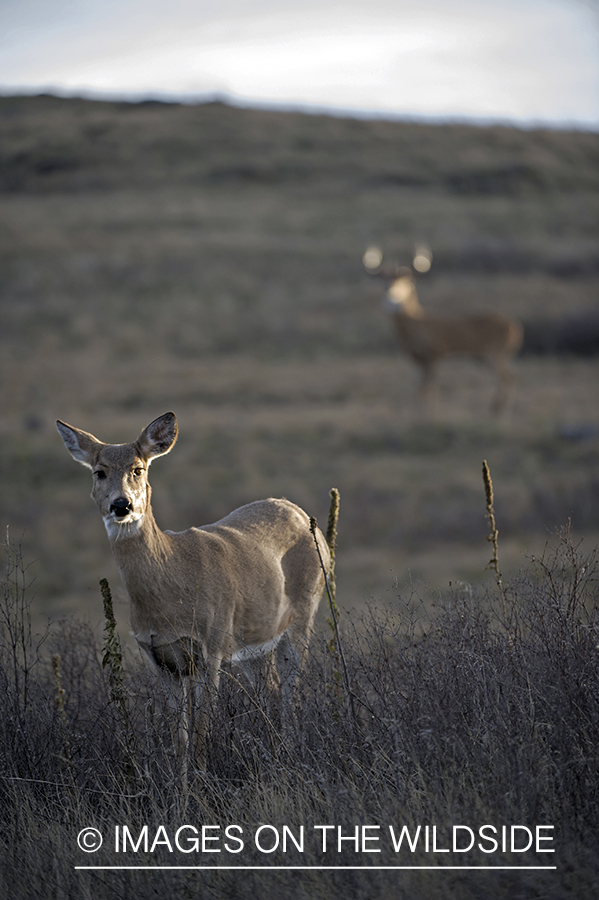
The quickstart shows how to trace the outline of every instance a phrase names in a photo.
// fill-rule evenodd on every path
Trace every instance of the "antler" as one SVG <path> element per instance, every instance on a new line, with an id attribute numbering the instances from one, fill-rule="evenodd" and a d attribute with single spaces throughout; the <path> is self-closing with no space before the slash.
<path id="1" fill-rule="evenodd" d="M 377 245 L 372 244 L 367 246 L 362 258 L 363 264 L 367 272 L 372 275 L 380 275 L 385 278 L 394 278 L 406 273 L 404 271 L 410 268 L 405 266 L 400 267 L 396 264 L 389 264 L 383 265 L 383 250 Z M 430 269 L 432 264 L 432 252 L 430 248 L 427 244 L 415 244 L 412 265 L 413 272 L 424 273 Z"/>
<path id="2" fill-rule="evenodd" d="M 369 245 L 364 252 L 362 260 L 365 268 L 369 274 L 379 274 L 382 268 L 383 254 L 381 248 L 375 245 Z"/>
<path id="3" fill-rule="evenodd" d="M 383 251 L 378 245 L 368 245 L 362 259 L 365 269 L 369 274 L 381 276 L 384 279 L 391 280 L 395 279 L 398 275 L 399 270 L 397 264 L 383 264 Z"/>
<path id="4" fill-rule="evenodd" d="M 414 250 L 414 256 L 412 264 L 415 270 L 420 273 L 425 273 L 431 268 L 433 256 L 431 248 L 426 244 L 416 244 Z"/>

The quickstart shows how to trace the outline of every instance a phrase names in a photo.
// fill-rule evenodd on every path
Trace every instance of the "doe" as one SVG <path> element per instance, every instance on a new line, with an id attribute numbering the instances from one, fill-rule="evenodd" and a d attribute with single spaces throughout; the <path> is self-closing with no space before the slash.
<path id="1" fill-rule="evenodd" d="M 151 422 L 133 443 L 105 444 L 90 434 L 57 420 L 57 429 L 73 458 L 93 471 L 92 497 L 100 508 L 111 547 L 130 600 L 132 630 L 142 653 L 168 680 L 182 700 L 196 702 L 196 696 L 202 695 L 193 725 L 184 724 L 186 745 L 190 744 L 200 765 L 204 763 L 210 689 L 217 689 L 222 662 L 243 662 L 274 657 L 284 708 L 288 707 L 305 656 L 324 585 L 324 576 L 306 512 L 286 499 L 267 499 L 245 505 L 215 523 L 178 532 L 160 530 L 153 517 L 148 470 L 152 460 L 171 451 L 178 432 L 175 414 L 168 412 Z M 321 532 L 316 528 L 316 539 L 326 569 L 330 563 L 329 549 Z"/>

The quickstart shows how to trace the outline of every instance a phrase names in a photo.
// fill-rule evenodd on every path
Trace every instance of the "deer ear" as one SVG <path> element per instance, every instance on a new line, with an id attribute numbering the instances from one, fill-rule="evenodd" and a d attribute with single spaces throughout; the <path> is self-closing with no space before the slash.
<path id="1" fill-rule="evenodd" d="M 103 444 L 92 435 L 84 431 L 75 428 L 57 419 L 56 425 L 68 451 L 70 452 L 74 459 L 89 468 L 93 468 L 93 459 L 98 450 Z"/>
<path id="2" fill-rule="evenodd" d="M 136 443 L 143 457 L 149 462 L 154 458 L 168 453 L 175 444 L 178 433 L 178 428 L 175 413 L 167 412 L 150 423 L 141 433 Z"/>

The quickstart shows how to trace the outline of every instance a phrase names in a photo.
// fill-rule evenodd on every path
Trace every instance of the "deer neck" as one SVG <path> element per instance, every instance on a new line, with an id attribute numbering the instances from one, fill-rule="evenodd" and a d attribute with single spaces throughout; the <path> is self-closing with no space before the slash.
<path id="1" fill-rule="evenodd" d="M 160 530 L 156 523 L 149 505 L 142 521 L 134 535 L 110 540 L 112 551 L 131 605 L 131 621 L 132 629 L 138 641 L 146 641 L 154 635 L 165 641 L 172 630 L 170 623 L 175 618 L 168 613 L 172 606 L 167 601 L 176 595 L 178 587 L 178 567 L 171 537 Z"/>
<path id="2" fill-rule="evenodd" d="M 168 535 L 161 531 L 154 518 L 151 505 L 149 502 L 142 518 L 130 525 L 120 525 L 116 524 L 107 529 L 112 551 L 126 586 L 132 579 L 139 580 L 140 573 L 147 571 L 152 579 L 152 564 L 163 564 L 172 554 L 171 541 Z"/>
<path id="3" fill-rule="evenodd" d="M 424 318 L 426 314 L 419 301 L 417 293 L 413 281 L 409 278 L 398 278 L 390 287 L 385 297 L 384 306 L 390 311 L 403 318 L 408 318 L 417 319 Z"/>

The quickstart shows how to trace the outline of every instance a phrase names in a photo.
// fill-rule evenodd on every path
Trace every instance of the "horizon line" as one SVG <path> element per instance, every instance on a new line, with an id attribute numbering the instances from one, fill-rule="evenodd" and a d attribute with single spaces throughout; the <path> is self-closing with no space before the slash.
<path id="1" fill-rule="evenodd" d="M 517 117 L 453 113 L 422 113 L 374 108 L 350 107 L 305 102 L 285 101 L 270 101 L 245 97 L 219 90 L 196 92 L 147 90 L 107 90 L 92 88 L 67 88 L 56 85 L 18 86 L 0 84 L 0 98 L 53 96 L 59 99 L 77 99 L 101 102 L 109 102 L 138 104 L 155 102 L 167 105 L 200 105 L 219 103 L 237 108 L 340 118 L 350 118 L 368 121 L 410 122 L 419 124 L 464 125 L 479 127 L 499 126 L 529 130 L 550 129 L 548 130 L 599 132 L 599 120 L 533 117 Z"/>

